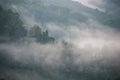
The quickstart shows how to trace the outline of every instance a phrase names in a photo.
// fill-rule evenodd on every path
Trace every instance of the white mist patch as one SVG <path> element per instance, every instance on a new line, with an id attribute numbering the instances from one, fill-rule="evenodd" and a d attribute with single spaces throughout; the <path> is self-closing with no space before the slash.
<path id="1" fill-rule="evenodd" d="M 120 34 L 119 32 L 107 26 L 103 25 L 100 24 L 94 21 L 90 20 L 89 20 L 85 23 L 83 23 L 78 25 L 72 26 L 72 25 L 68 27 L 58 26 L 59 25 L 51 24 L 47 25 L 47 27 L 51 34 L 55 36 L 59 35 L 58 41 L 59 40 L 64 40 L 69 42 L 70 43 L 74 44 L 74 49 L 73 47 L 72 51 L 75 57 L 76 55 L 77 57 L 76 59 L 76 56 L 74 62 L 78 61 L 80 64 L 83 60 L 83 62 L 89 62 L 97 60 L 108 59 L 112 59 L 118 56 L 120 51 L 120 41 L 119 43 L 120 37 L 119 39 Z"/>
<path id="2" fill-rule="evenodd" d="M 49 65 L 58 66 L 60 63 L 60 56 L 62 52 L 62 47 L 59 45 L 56 46 L 52 44 L 45 44 L 45 45 L 34 42 L 33 42 L 29 44 L 22 44 L 18 46 L 18 44 L 16 44 L 4 45 L 7 46 L 3 48 L 10 51 L 9 52 L 11 55 L 12 53 L 12 55 L 15 60 L 15 61 L 22 62 L 26 64 L 36 64 L 36 65 L 40 64 L 45 65 Z"/>
<path id="3" fill-rule="evenodd" d="M 98 6 L 102 4 L 103 4 L 103 0 L 71 0 L 77 2 L 78 2 L 86 6 L 91 8 L 96 9 L 96 8 L 101 11 L 103 12 L 106 11 Z"/>
<path id="4" fill-rule="evenodd" d="M 57 42 L 54 44 L 41 44 L 36 42 L 32 42 L 28 44 L 24 43 L 24 42 L 20 44 L 22 45 L 14 44 L 2 44 L 0 47 L 0 49 L 4 49 L 8 51 L 10 55 L 11 54 L 12 54 L 14 59 L 19 62 L 19 61 L 24 63 L 26 64 L 30 64 L 39 65 L 37 64 L 45 65 L 49 65 L 55 67 L 63 66 L 66 63 L 73 62 L 70 64 L 77 65 L 84 64 L 92 62 L 99 60 L 105 60 L 107 61 L 116 59 L 119 60 L 118 57 L 119 55 L 120 57 L 120 37 L 119 39 L 120 33 L 113 29 L 107 26 L 102 25 L 92 20 L 88 20 L 87 22 L 69 26 L 63 26 L 57 25 L 53 23 L 49 24 L 46 24 L 46 27 L 50 34 L 51 35 L 55 37 Z M 60 41 L 63 41 L 67 42 L 67 45 L 65 45 Z"/>

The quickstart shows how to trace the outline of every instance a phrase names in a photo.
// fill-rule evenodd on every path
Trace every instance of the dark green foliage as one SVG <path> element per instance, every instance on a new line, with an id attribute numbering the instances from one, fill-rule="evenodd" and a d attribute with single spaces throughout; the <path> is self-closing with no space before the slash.
<path id="1" fill-rule="evenodd" d="M 16 40 L 21 38 L 25 36 L 26 36 L 26 32 L 27 32 L 23 25 L 23 22 L 22 22 L 18 13 L 14 13 L 10 10 L 4 10 L 1 6 L 0 9 L 0 34 L 1 36 L 8 37 L 12 40 Z"/>
<path id="2" fill-rule="evenodd" d="M 42 35 L 41 29 L 38 25 L 34 25 L 31 29 L 30 32 L 30 36 L 33 37 L 38 37 Z"/>
<path id="3" fill-rule="evenodd" d="M 21 21 L 20 16 L 18 13 L 13 13 L 10 9 L 8 10 L 4 10 L 1 6 L 0 8 L 0 36 L 4 37 L 5 39 L 8 38 L 10 39 L 8 40 L 12 40 L 12 41 L 21 39 L 25 37 L 26 37 L 27 31 L 23 25 L 25 24 Z M 30 32 L 28 33 L 30 33 L 30 37 L 32 37 L 36 38 L 37 42 L 45 43 L 50 42 L 54 42 L 54 38 L 53 37 L 49 37 L 49 35 L 47 30 L 44 32 L 42 32 L 40 27 L 36 25 L 32 28 L 31 28 Z"/>
<path id="4" fill-rule="evenodd" d="M 40 27 L 37 25 L 35 25 L 31 28 L 30 33 L 30 37 L 32 37 L 36 39 L 38 41 L 36 42 L 45 43 L 50 43 L 48 42 L 53 43 L 54 42 L 54 38 L 49 36 L 47 29 L 44 33 L 44 31 L 42 32 Z"/>
<path id="5" fill-rule="evenodd" d="M 94 15 L 94 19 L 98 21 L 100 23 L 104 25 L 105 25 L 109 26 L 113 28 L 120 29 L 120 25 L 119 27 L 120 23 L 120 17 L 117 15 L 110 14 L 106 12 L 104 13 L 105 12 L 101 12 L 97 10 L 95 11 L 90 11 L 90 14 Z"/>

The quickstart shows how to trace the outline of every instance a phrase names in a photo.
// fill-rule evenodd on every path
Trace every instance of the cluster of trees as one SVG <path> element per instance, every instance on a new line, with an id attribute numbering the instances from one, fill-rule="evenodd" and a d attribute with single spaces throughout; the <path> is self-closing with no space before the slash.
<path id="1" fill-rule="evenodd" d="M 18 39 L 22 37 L 26 36 L 27 31 L 26 30 L 24 26 L 23 27 L 23 22 L 22 22 L 18 13 L 14 13 L 10 10 L 4 10 L 1 6 L 0 9 L 0 36 L 3 36 L 8 37 L 12 40 Z"/>
<path id="2" fill-rule="evenodd" d="M 42 31 L 40 27 L 38 25 L 34 25 L 30 30 L 29 33 L 30 37 L 31 37 L 35 38 L 37 42 L 46 43 L 50 42 L 54 42 L 55 39 L 52 37 L 50 37 L 47 30 L 46 31 Z"/>
<path id="3" fill-rule="evenodd" d="M 22 39 L 28 36 L 26 35 L 28 34 L 31 36 L 29 37 L 34 37 L 38 42 L 45 43 L 50 42 L 54 42 L 54 38 L 53 37 L 49 37 L 47 29 L 45 32 L 42 32 L 40 27 L 36 25 L 32 28 L 31 28 L 30 32 L 25 28 L 24 24 L 20 18 L 20 15 L 17 13 L 16 13 L 9 9 L 10 10 L 7 10 L 3 9 L 0 5 L 0 37 L 1 35 L 0 39 L 2 38 L 2 40 L 3 40 L 7 39 L 8 40 L 14 41 Z M 6 38 L 4 39 L 3 38 Z"/>

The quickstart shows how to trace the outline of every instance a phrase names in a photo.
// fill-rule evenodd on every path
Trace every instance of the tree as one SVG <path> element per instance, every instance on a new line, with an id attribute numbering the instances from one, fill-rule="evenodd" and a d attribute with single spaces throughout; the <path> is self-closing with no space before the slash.
<path id="1" fill-rule="evenodd" d="M 37 25 L 35 25 L 31 28 L 30 33 L 30 37 L 31 37 L 35 38 L 37 42 L 44 43 L 54 42 L 55 39 L 54 38 L 49 36 L 48 30 L 45 31 L 45 32 L 41 30 L 41 28 Z"/>
<path id="2" fill-rule="evenodd" d="M 38 25 L 34 25 L 31 29 L 30 32 L 30 36 L 33 37 L 41 37 L 42 34 L 41 29 Z"/>

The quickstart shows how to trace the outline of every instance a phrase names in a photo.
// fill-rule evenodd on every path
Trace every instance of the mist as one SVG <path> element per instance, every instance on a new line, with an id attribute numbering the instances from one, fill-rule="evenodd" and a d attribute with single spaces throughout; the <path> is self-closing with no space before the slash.
<path id="1" fill-rule="evenodd" d="M 119 16 L 120 9 L 119 11 L 120 5 L 120 4 L 119 0 L 98 0 L 100 1 L 92 0 L 84 0 L 86 1 L 82 0 L 72 0 L 80 3 L 81 3 L 87 6 L 95 9 L 96 8 L 97 8 L 102 11 L 108 11 L 108 12 L 116 14 L 116 12 Z"/>
<path id="2" fill-rule="evenodd" d="M 93 6 L 85 6 L 89 3 L 86 2 L 86 3 L 81 0 L 81 3 L 77 3 L 71 0 L 56 1 L 52 0 L 50 2 L 46 0 L 47 1 L 37 0 L 34 1 L 30 0 L 26 0 L 28 1 L 22 3 L 18 2 L 13 3 L 11 0 L 11 2 L 6 4 L 6 6 L 4 1 L 1 1 L 0 5 L 6 10 L 10 9 L 14 12 L 17 12 L 20 16 L 20 18 L 23 22 L 23 24 L 28 33 L 24 36 L 22 40 L 21 36 L 19 40 L 6 41 L 0 42 L 0 80 L 56 80 L 107 80 L 105 79 L 112 80 L 119 80 L 120 78 L 120 63 L 120 58 L 119 60 L 120 54 L 120 38 L 119 25 L 117 25 L 120 19 L 116 20 L 116 16 L 106 13 L 105 13 L 104 9 L 98 7 L 98 6 L 91 4 L 89 4 Z M 29 32 L 31 28 L 34 28 L 34 25 L 38 25 L 36 26 L 41 28 L 39 29 L 44 31 L 43 32 L 42 34 L 46 32 L 47 29 L 48 31 L 47 33 L 48 39 L 52 37 L 55 38 L 55 42 L 51 43 L 49 41 L 44 43 L 41 42 L 36 40 L 35 37 L 30 37 L 30 32 Z M 64 5 L 67 2 L 71 4 L 70 6 Z M 105 4 L 100 0 L 101 3 L 97 5 Z M 59 1 L 61 5 L 56 5 Z M 97 14 L 101 14 L 99 18 Z M 113 23 L 109 22 L 112 19 Z M 78 16 L 73 16 L 73 15 L 77 15 Z M 107 21 L 106 20 L 108 19 L 111 19 Z M 1 38 L 5 35 L 1 35 L 2 37 Z M 101 17 L 102 15 L 102 19 L 100 19 Z M 106 19 L 104 19 L 104 15 L 105 17 Z M 98 8 L 98 10 L 95 9 Z M 115 19 L 113 19 L 114 16 Z"/>

